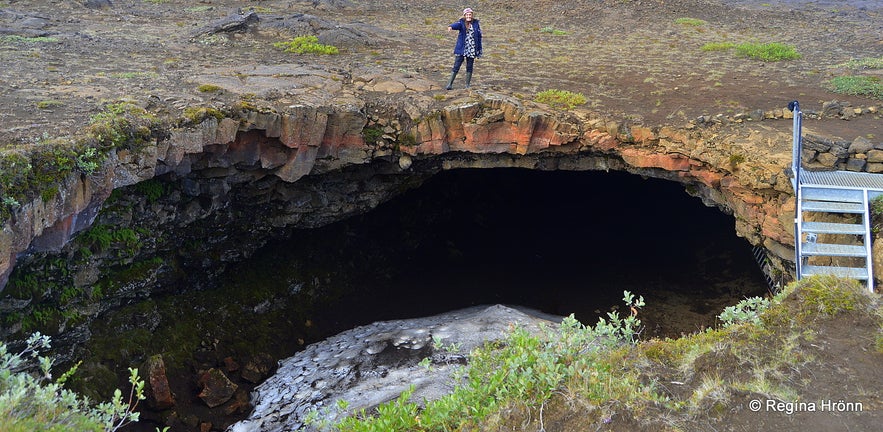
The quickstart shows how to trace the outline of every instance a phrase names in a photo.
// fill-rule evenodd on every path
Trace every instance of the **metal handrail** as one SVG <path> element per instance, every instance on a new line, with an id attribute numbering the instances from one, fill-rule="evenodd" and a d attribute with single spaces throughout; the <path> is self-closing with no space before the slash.
<path id="1" fill-rule="evenodd" d="M 792 163 L 791 167 L 792 171 L 795 192 L 797 192 L 800 178 L 801 159 L 802 147 L 802 112 L 800 109 L 798 101 L 794 100 L 788 104 L 788 109 L 793 112 L 793 126 L 792 137 L 793 141 L 792 158 Z"/>
<path id="2" fill-rule="evenodd" d="M 802 112 L 800 111 L 799 102 L 795 100 L 788 104 L 788 109 L 793 112 L 793 137 L 792 162 L 791 166 L 792 174 L 792 183 L 795 193 L 796 203 L 794 225 L 795 263 L 796 276 L 798 280 L 801 279 L 802 271 L 802 257 L 800 231 L 800 226 L 802 222 L 802 211 L 800 187 L 801 156 L 802 148 L 801 130 L 802 128 Z"/>

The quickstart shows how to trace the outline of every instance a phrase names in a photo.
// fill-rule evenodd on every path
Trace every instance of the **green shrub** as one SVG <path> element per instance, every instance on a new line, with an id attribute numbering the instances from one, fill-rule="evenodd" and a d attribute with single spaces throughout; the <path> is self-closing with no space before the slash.
<path id="1" fill-rule="evenodd" d="M 537 94 L 535 100 L 537 102 L 547 104 L 555 108 L 570 109 L 574 108 L 575 106 L 584 104 L 588 101 L 582 93 L 576 93 L 564 90 L 551 89 L 543 91 Z"/>
<path id="2" fill-rule="evenodd" d="M 366 143 L 370 144 L 374 144 L 377 140 L 381 138 L 383 134 L 383 130 L 378 127 L 365 127 L 362 131 L 362 136 Z"/>
<path id="3" fill-rule="evenodd" d="M 223 90 L 223 88 L 219 86 L 211 84 L 203 84 L 199 86 L 198 85 L 197 90 L 200 92 L 205 93 L 209 93 L 218 92 L 222 90 Z"/>
<path id="4" fill-rule="evenodd" d="M 316 36 L 308 35 L 310 36 L 299 36 L 287 42 L 277 42 L 272 45 L 280 50 L 281 48 L 285 52 L 299 54 L 337 54 L 340 52 L 336 46 L 319 44 Z"/>
<path id="5" fill-rule="evenodd" d="M 738 55 L 769 62 L 775 61 L 799 59 L 801 56 L 794 47 L 780 43 L 742 43 L 735 46 Z"/>
<path id="6" fill-rule="evenodd" d="M 856 76 L 844 76 L 832 78 L 829 83 L 831 90 L 837 93 L 871 97 L 879 99 L 883 99 L 883 83 L 879 77 L 873 76 Z"/>
<path id="7" fill-rule="evenodd" d="M 104 154 L 99 153 L 97 149 L 93 147 L 90 147 L 83 150 L 76 158 L 76 167 L 82 172 L 87 175 L 93 174 L 100 166 L 104 159 Z"/>
<path id="8" fill-rule="evenodd" d="M 39 101 L 36 105 L 38 109 L 50 109 L 62 106 L 64 105 L 62 102 L 54 100 L 44 100 L 43 101 Z"/>
<path id="9" fill-rule="evenodd" d="M 76 372 L 76 366 L 53 381 L 51 371 L 55 360 L 39 355 L 39 351 L 50 348 L 50 337 L 36 333 L 27 339 L 25 349 L 19 353 L 10 353 L 5 343 L 0 342 L 0 430 L 11 432 L 50 431 L 54 432 L 75 431 L 114 431 L 139 420 L 139 414 L 135 410 L 140 401 L 144 399 L 144 381 L 139 378 L 137 369 L 130 369 L 129 382 L 133 385 L 126 401 L 118 388 L 112 400 L 92 407 L 84 397 L 64 388 L 63 384 Z M 35 368 L 39 374 L 32 374 L 27 371 Z"/>
<path id="10" fill-rule="evenodd" d="M 736 324 L 747 323 L 756 324 L 760 322 L 760 314 L 770 306 L 770 301 L 761 297 L 753 297 L 742 300 L 734 306 L 727 306 L 724 310 L 718 317 L 725 327 Z"/>

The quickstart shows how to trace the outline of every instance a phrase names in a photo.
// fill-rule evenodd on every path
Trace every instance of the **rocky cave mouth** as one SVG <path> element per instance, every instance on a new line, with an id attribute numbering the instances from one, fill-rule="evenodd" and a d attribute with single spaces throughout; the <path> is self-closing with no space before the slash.
<path id="1" fill-rule="evenodd" d="M 243 407 L 220 417 L 199 401 L 180 398 L 176 409 L 181 416 L 191 415 L 225 424 L 247 414 L 247 391 L 271 372 L 276 360 L 292 355 L 305 345 L 345 330 L 375 321 L 426 316 L 475 305 L 492 304 L 517 305 L 556 315 L 572 314 L 588 325 L 618 307 L 623 314 L 623 289 L 644 297 L 647 305 L 639 315 L 645 326 L 642 337 L 675 336 L 712 326 L 721 310 L 745 297 L 765 294 L 768 288 L 748 242 L 736 236 L 732 217 L 686 193 L 682 184 L 613 171 L 539 171 L 518 168 L 456 169 L 435 174 L 420 185 L 365 213 L 318 228 L 293 230 L 287 237 L 273 239 L 249 258 L 227 269 L 216 288 L 164 294 L 112 310 L 90 326 L 92 336 L 85 346 L 92 357 L 87 363 L 121 366 L 162 352 L 175 395 L 193 395 L 199 392 L 193 373 L 237 361 L 245 370 L 255 364 L 256 378 L 237 377 Z M 144 425 L 165 423 L 161 413 L 145 413 Z"/>
<path id="2" fill-rule="evenodd" d="M 461 169 L 439 173 L 419 187 L 369 212 L 319 229 L 296 231 L 291 238 L 270 243 L 255 259 L 268 255 L 328 269 L 345 287 L 328 318 L 353 320 L 348 324 L 328 322 L 330 329 L 379 320 L 419 317 L 474 305 L 502 303 L 523 306 L 558 315 L 573 314 L 587 324 L 622 304 L 623 289 L 645 297 L 648 303 L 644 318 L 649 336 L 674 336 L 714 325 L 714 318 L 723 308 L 747 296 L 763 295 L 768 289 L 763 275 L 752 256 L 750 243 L 736 236 L 731 217 L 687 194 L 681 184 L 616 172 L 535 171 L 515 168 Z M 306 251 L 290 245 L 326 243 L 325 251 Z"/>

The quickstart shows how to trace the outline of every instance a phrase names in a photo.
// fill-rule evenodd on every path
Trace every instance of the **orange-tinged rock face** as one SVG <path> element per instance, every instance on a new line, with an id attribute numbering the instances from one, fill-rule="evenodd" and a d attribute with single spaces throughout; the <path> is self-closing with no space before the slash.
<path id="1" fill-rule="evenodd" d="M 656 153 L 651 150 L 638 149 L 632 148 L 622 148 L 619 153 L 625 162 L 632 166 L 639 168 L 659 168 L 668 171 L 686 171 L 690 170 L 691 166 L 690 160 L 678 154 L 666 154 Z"/>
<path id="2" fill-rule="evenodd" d="M 510 166 L 537 167 L 537 158 L 556 158 L 569 169 L 619 169 L 678 181 L 704 190 L 698 193 L 735 213 L 739 233 L 757 243 L 765 241 L 758 234 L 782 244 L 792 242 L 789 221 L 780 214 L 794 209 L 780 204 L 789 193 L 774 158 L 760 162 L 742 161 L 738 167 L 731 166 L 732 155 L 753 155 L 769 145 L 765 142 L 753 143 L 750 136 L 703 134 L 702 130 L 633 125 L 588 113 L 548 112 L 525 106 L 522 101 L 503 96 L 482 95 L 429 112 L 405 108 L 378 114 L 359 106 L 321 107 L 295 104 L 277 112 L 272 110 L 243 112 L 242 118 L 208 118 L 198 125 L 172 130 L 141 151 L 120 150 L 101 176 L 84 177 L 60 187 L 61 191 L 49 202 L 38 205 L 24 204 L 0 236 L 0 275 L 8 275 L 18 253 L 27 249 L 45 230 L 52 235 L 40 240 L 56 248 L 90 221 L 85 209 L 96 209 L 113 189 L 168 173 L 183 177 L 198 169 L 209 179 L 243 174 L 239 167 L 259 168 L 259 176 L 271 175 L 291 184 L 308 175 L 329 172 L 352 165 L 366 165 L 377 159 L 400 161 L 407 154 L 407 163 L 396 164 L 404 172 L 420 167 L 420 160 L 443 156 L 442 168 L 458 167 L 448 154 L 474 154 L 469 166 Z M 512 159 L 492 159 L 482 160 L 482 155 L 509 154 Z"/>

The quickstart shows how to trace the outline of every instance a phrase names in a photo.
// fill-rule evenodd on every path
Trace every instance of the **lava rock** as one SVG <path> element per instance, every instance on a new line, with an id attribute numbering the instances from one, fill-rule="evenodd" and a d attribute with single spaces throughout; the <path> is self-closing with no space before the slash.
<path id="1" fill-rule="evenodd" d="M 148 358 L 144 365 L 147 375 L 147 381 L 149 393 L 149 402 L 152 407 L 156 409 L 165 409 L 170 408 L 175 405 L 175 400 L 170 388 L 162 355 L 158 354 Z"/>
<path id="2" fill-rule="evenodd" d="M 201 392 L 198 396 L 211 408 L 221 405 L 230 400 L 238 388 L 238 385 L 229 380 L 227 376 L 220 370 L 215 368 L 211 368 L 200 376 L 199 383 L 203 388 Z"/>

